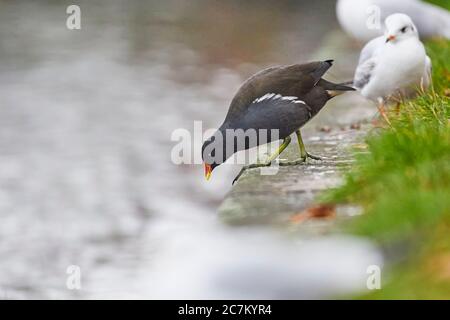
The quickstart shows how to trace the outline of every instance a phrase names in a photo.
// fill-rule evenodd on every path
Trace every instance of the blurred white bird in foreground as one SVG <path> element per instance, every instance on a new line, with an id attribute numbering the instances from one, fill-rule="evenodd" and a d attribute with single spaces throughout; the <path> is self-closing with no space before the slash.
<path id="1" fill-rule="evenodd" d="M 379 102 L 380 113 L 384 116 L 384 103 L 391 98 L 406 98 L 411 97 L 416 94 L 418 88 L 427 89 L 431 83 L 431 72 L 432 66 L 430 58 L 427 55 L 423 44 L 419 39 L 418 30 L 411 18 L 404 14 L 393 14 L 386 19 L 385 24 L 386 28 L 385 35 L 374 39 L 367 44 L 362 50 L 359 63 L 354 78 L 354 87 L 359 90 L 362 95 L 368 99 Z"/>
<path id="2" fill-rule="evenodd" d="M 289 244 L 280 236 L 247 229 L 244 233 L 237 232 L 232 240 L 220 236 L 212 239 L 210 233 L 194 235 L 204 241 L 197 243 L 182 242 L 172 245 L 181 246 L 182 250 L 169 250 L 157 258 L 155 269 L 146 270 L 147 278 L 142 284 L 151 286 L 152 296 L 145 290 L 141 293 L 143 297 L 161 299 L 317 299 L 322 299 L 336 296 L 368 292 L 367 284 L 373 267 L 382 269 L 384 263 L 382 255 L 377 247 L 363 239 L 335 236 L 326 236 Z"/>
<path id="3" fill-rule="evenodd" d="M 344 31 L 361 42 L 366 42 L 374 38 L 383 34 L 383 29 L 381 23 L 387 17 L 395 13 L 404 13 L 411 17 L 419 29 L 421 38 L 438 37 L 445 37 L 450 39 L 450 12 L 443 8 L 417 0 L 338 0 L 337 5 L 337 17 L 340 24 Z"/>

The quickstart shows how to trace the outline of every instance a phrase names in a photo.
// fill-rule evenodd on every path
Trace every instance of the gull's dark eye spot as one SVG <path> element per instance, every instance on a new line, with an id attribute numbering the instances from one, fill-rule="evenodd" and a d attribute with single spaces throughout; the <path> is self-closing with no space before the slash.
<path id="1" fill-rule="evenodd" d="M 408 27 L 407 28 L 406 26 L 402 28 L 401 31 L 403 33 L 405 33 L 407 31 Z"/>

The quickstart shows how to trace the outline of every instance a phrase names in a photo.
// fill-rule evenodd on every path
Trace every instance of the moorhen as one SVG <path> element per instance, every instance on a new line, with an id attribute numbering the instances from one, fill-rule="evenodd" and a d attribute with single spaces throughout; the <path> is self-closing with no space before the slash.
<path id="1" fill-rule="evenodd" d="M 234 153 L 274 141 L 284 140 L 277 151 L 264 163 L 257 163 L 243 167 L 241 171 L 233 182 L 233 185 L 247 169 L 267 167 L 287 148 L 291 141 L 290 135 L 296 132 L 300 151 L 300 160 L 279 164 L 283 165 L 295 165 L 305 162 L 307 158 L 322 160 L 318 157 L 312 156 L 306 151 L 301 134 L 300 129 L 316 115 L 330 99 L 346 91 L 354 91 L 355 89 L 343 84 L 335 84 L 321 78 L 332 66 L 333 60 L 322 61 L 284 66 L 272 67 L 259 72 L 247 80 L 241 87 L 233 99 L 224 122 L 214 135 L 203 144 L 202 151 L 202 156 L 205 168 L 205 176 L 208 181 L 213 170 L 231 157 Z M 257 134 L 255 139 L 251 139 L 248 130 L 259 132 L 265 131 L 265 136 Z M 230 136 L 230 131 L 235 133 Z"/>

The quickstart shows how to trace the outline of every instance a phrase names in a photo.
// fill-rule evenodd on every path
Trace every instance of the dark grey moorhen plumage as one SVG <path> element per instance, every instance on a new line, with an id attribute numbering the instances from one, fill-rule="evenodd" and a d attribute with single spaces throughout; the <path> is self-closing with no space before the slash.
<path id="1" fill-rule="evenodd" d="M 318 113 L 330 99 L 346 91 L 353 91 L 355 89 L 342 84 L 334 84 L 321 78 L 331 68 L 333 60 L 268 68 L 254 75 L 244 83 L 232 101 L 228 113 L 224 122 L 214 135 L 203 144 L 202 153 L 205 169 L 205 175 L 208 180 L 213 170 L 224 162 L 238 151 L 250 149 L 259 145 L 281 139 L 283 142 L 280 147 L 269 159 L 266 163 L 258 163 L 244 167 L 233 183 L 237 181 L 244 171 L 248 169 L 270 166 L 273 161 L 284 151 L 291 141 L 290 135 L 296 132 L 300 150 L 300 160 L 286 163 L 280 163 L 280 165 L 294 165 L 305 162 L 307 158 L 320 159 L 307 153 L 299 130 Z M 264 141 L 259 141 L 259 134 L 254 142 L 244 132 L 250 129 L 259 130 L 266 129 L 268 138 Z M 231 138 L 235 141 L 227 141 L 227 132 L 230 128 L 237 133 Z M 278 130 L 278 135 L 272 138 L 270 130 Z M 226 149 L 227 142 L 233 147 Z"/>

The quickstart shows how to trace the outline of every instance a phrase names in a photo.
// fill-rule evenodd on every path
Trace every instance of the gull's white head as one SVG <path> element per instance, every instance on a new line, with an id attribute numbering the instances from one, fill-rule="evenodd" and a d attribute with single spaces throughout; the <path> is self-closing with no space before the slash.
<path id="1" fill-rule="evenodd" d="M 410 17 L 405 14 L 397 13 L 391 15 L 387 17 L 385 21 L 385 25 L 386 29 L 385 30 L 386 42 L 390 42 L 392 43 L 413 37 L 419 38 L 419 36 L 417 28 Z"/>

